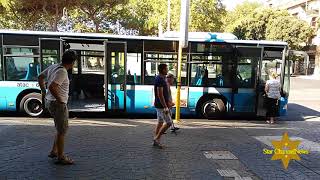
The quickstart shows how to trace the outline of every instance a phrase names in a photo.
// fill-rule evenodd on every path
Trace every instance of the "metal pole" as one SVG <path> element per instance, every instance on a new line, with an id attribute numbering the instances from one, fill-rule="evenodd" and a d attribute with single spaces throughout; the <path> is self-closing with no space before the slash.
<path id="1" fill-rule="evenodd" d="M 182 47 L 181 43 L 179 43 L 178 58 L 178 64 L 177 81 L 177 85 L 176 102 L 176 109 L 175 120 L 178 122 L 180 122 L 180 103 L 181 87 L 181 77 L 182 61 Z"/>
<path id="2" fill-rule="evenodd" d="M 188 27 L 189 7 L 189 0 L 181 0 L 181 8 L 180 27 L 180 37 L 178 55 L 178 61 L 177 84 L 176 103 L 176 115 L 175 120 L 178 122 L 180 122 L 180 105 L 181 85 L 181 79 L 182 59 L 182 49 L 187 47 L 188 45 Z"/>

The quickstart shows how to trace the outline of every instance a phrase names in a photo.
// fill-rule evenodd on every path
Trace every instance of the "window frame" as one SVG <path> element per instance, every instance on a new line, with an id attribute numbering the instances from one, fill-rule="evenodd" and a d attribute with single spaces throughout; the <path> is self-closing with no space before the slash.
<path id="1" fill-rule="evenodd" d="M 146 77 L 145 73 L 146 69 L 146 63 L 150 62 L 157 63 L 169 63 L 176 64 L 176 73 L 178 70 L 178 52 L 169 52 L 151 51 L 144 51 L 143 57 L 143 68 L 142 70 L 144 74 L 143 75 L 143 85 L 154 85 L 150 83 L 145 84 L 145 77 Z M 188 68 L 189 53 L 183 53 L 183 58 L 184 56 L 186 57 L 182 59 L 182 64 L 185 64 L 186 66 L 186 77 L 182 77 L 185 78 L 185 83 L 182 83 L 181 87 L 182 86 L 188 86 L 188 72 L 189 66 Z M 172 58 L 159 58 L 159 55 L 172 55 Z M 146 56 L 149 54 L 153 54 L 158 56 L 156 58 L 152 58 Z M 176 59 L 173 57 L 176 56 Z M 157 68 L 156 66 L 156 70 L 157 72 Z M 171 60 L 166 60 L 169 59 Z M 176 74 L 175 76 L 177 76 Z"/>
<path id="2" fill-rule="evenodd" d="M 8 76 L 7 65 L 7 57 L 12 57 L 12 58 L 16 57 L 23 58 L 33 58 L 33 59 L 37 58 L 39 62 L 39 63 L 41 67 L 40 58 L 40 50 L 39 46 L 30 46 L 12 45 L 3 45 L 2 48 L 3 52 L 1 53 L 3 58 L 2 60 L 3 60 L 4 78 L 5 81 L 36 81 L 34 80 L 24 80 L 20 79 L 14 80 L 9 80 L 7 74 Z M 23 55 L 5 54 L 5 48 L 27 48 L 34 49 L 38 50 L 38 53 L 35 55 Z"/>
<path id="3" fill-rule="evenodd" d="M 219 86 L 218 85 L 202 86 L 192 85 L 192 64 L 218 64 L 222 66 L 231 66 L 233 72 L 234 70 L 234 62 L 235 64 L 234 51 L 235 45 L 231 43 L 208 42 L 192 42 L 188 45 L 190 45 L 190 49 L 188 65 L 189 69 L 188 74 L 189 78 L 188 79 L 189 83 L 188 84 L 189 87 L 194 87 L 221 88 L 232 88 L 232 82 L 230 85 L 226 86 L 227 85 Z M 209 60 L 194 61 L 192 57 L 194 56 L 192 55 L 214 56 L 221 56 L 221 61 Z M 204 51 L 198 51 L 198 46 L 200 45 L 202 44 L 207 47 L 208 46 L 210 50 L 208 51 L 204 47 Z M 218 46 L 225 46 L 225 50 L 224 48 L 219 49 Z M 222 58 L 229 58 L 228 60 L 224 62 Z M 212 48 L 216 47 L 215 51 L 210 51 Z M 234 80 L 233 76 L 235 75 L 232 75 L 230 80 Z"/>
<path id="4" fill-rule="evenodd" d="M 1 77 L 0 81 L 5 81 L 5 73 L 4 60 L 3 53 L 4 55 L 3 49 L 4 51 L 3 46 L 3 34 L 1 34 L 0 37 L 0 73 L 1 71 L 0 75 L 0 79 Z"/>
<path id="5" fill-rule="evenodd" d="M 237 73 L 239 65 L 251 65 L 251 75 L 254 75 L 250 77 L 252 82 L 251 82 L 250 86 L 240 86 L 235 82 L 235 85 L 236 89 L 237 88 L 256 89 L 257 87 L 258 82 L 260 81 L 261 69 L 260 64 L 262 63 L 263 59 L 264 47 L 260 46 L 253 46 L 237 45 L 236 47 L 237 51 L 236 58 L 237 61 L 235 71 L 236 69 L 235 76 L 237 76 Z M 239 51 L 237 50 L 243 48 L 256 49 L 260 50 L 259 56 L 243 56 L 239 55 Z M 251 62 L 249 63 L 242 63 L 240 62 L 241 58 L 252 58 L 258 59 L 256 63 L 254 63 L 253 59 L 251 59 Z M 237 77 L 235 77 L 235 80 L 236 82 L 237 81 Z"/>

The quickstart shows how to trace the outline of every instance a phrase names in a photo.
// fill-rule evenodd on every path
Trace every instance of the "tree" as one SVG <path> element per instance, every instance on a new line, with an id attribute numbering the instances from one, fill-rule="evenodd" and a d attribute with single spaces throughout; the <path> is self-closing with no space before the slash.
<path id="1" fill-rule="evenodd" d="M 222 5 L 221 0 L 192 0 L 190 11 L 191 17 L 190 15 L 191 20 L 189 25 L 190 31 L 194 31 L 215 32 L 219 32 L 223 31 L 223 22 L 222 20 L 226 14 L 226 11 L 224 6 Z"/>
<path id="2" fill-rule="evenodd" d="M 227 27 L 226 31 L 232 32 L 240 39 L 248 39 L 261 40 L 265 40 L 266 38 L 266 31 L 269 20 L 271 20 L 277 17 L 282 16 L 289 16 L 288 12 L 283 10 L 273 10 L 269 8 L 265 8 L 262 7 L 254 9 L 251 13 L 246 16 L 236 20 L 230 25 L 225 26 Z"/>
<path id="3" fill-rule="evenodd" d="M 139 35 L 157 35 L 161 31 L 161 27 L 165 26 L 167 22 L 167 0 L 129 0 L 128 4 L 124 6 L 121 10 L 117 15 L 117 21 L 121 24 L 123 28 L 128 29 L 133 29 L 137 30 Z M 180 1 L 178 0 L 171 0 L 171 4 L 174 5 Z M 170 24 L 174 24 L 174 20 L 172 20 Z M 175 12 L 171 13 L 174 17 Z M 172 9 L 176 7 L 174 6 Z"/>
<path id="4" fill-rule="evenodd" d="M 258 8 L 262 7 L 262 4 L 255 2 L 244 1 L 243 3 L 237 6 L 236 7 L 234 10 L 230 11 L 227 12 L 226 15 L 223 20 L 224 22 L 224 30 L 228 32 L 232 32 L 235 28 L 237 26 L 244 20 L 248 17 Z"/>
<path id="5" fill-rule="evenodd" d="M 261 7 L 257 4 L 247 2 L 243 5 L 237 7 L 233 12 L 228 14 L 225 20 L 225 31 L 234 33 L 239 39 L 266 40 L 278 40 L 287 42 L 292 49 L 299 49 L 313 36 L 313 32 L 311 27 L 307 23 L 292 16 L 285 10 L 273 10 L 275 9 Z M 251 11 L 246 11 L 246 9 L 249 10 Z M 234 19 L 232 22 L 232 17 Z"/>
<path id="6" fill-rule="evenodd" d="M 126 0 L 77 0 L 76 10 L 75 8 L 74 11 L 74 16 L 72 16 L 76 19 L 77 18 L 82 19 L 77 23 L 82 23 L 82 27 L 88 24 L 89 23 L 86 19 L 90 20 L 94 26 L 94 31 L 96 32 L 100 32 L 103 21 L 107 21 L 110 16 L 110 14 L 113 14 L 112 9 L 117 5 L 126 3 Z"/>
<path id="7" fill-rule="evenodd" d="M 288 43 L 291 49 L 301 49 L 302 47 L 307 45 L 306 42 L 308 42 L 309 38 L 313 36 L 314 33 L 311 27 L 304 21 L 303 21 L 291 16 L 280 16 L 270 20 L 267 26 L 266 31 L 266 38 L 269 40 L 277 40 L 284 41 Z"/>
<path id="8" fill-rule="evenodd" d="M 162 29 L 166 29 L 167 23 L 167 14 L 168 0 L 130 0 L 126 7 L 124 7 L 123 11 L 118 17 L 118 19 L 122 19 L 121 23 L 125 28 L 130 29 L 137 29 L 140 35 L 157 35 Z M 190 24 L 189 22 L 190 31 L 222 31 L 222 19 L 226 12 L 220 0 L 192 0 L 190 10 Z M 180 0 L 171 0 L 171 13 L 170 24 L 171 30 L 175 31 L 179 31 L 180 13 L 180 6 L 181 8 Z"/>
<path id="9" fill-rule="evenodd" d="M 0 0 L 1 4 L 4 9 L 6 14 L 5 17 L 9 21 L 13 21 L 18 24 L 12 24 L 13 28 L 22 29 L 35 30 L 35 26 L 37 22 L 41 17 L 39 13 L 38 12 L 40 8 L 41 8 L 39 4 L 40 0 L 29 1 L 27 0 Z"/>
<path id="10" fill-rule="evenodd" d="M 42 18 L 47 22 L 49 26 L 52 31 L 58 31 L 58 24 L 61 19 L 63 15 L 64 10 L 71 7 L 76 4 L 76 1 L 74 0 L 42 0 L 40 6 L 41 4 L 42 10 Z"/>

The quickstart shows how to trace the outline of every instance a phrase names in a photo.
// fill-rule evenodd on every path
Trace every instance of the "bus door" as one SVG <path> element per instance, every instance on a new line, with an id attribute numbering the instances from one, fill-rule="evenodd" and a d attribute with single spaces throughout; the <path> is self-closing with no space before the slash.
<path id="1" fill-rule="evenodd" d="M 41 71 L 45 69 L 49 66 L 53 64 L 56 64 L 60 62 L 62 57 L 63 51 L 63 40 L 56 38 L 41 38 L 39 39 L 40 53 L 40 62 L 41 66 L 39 66 L 39 70 L 37 71 Z"/>
<path id="2" fill-rule="evenodd" d="M 61 61 L 63 52 L 63 40 L 62 40 L 58 38 L 41 38 L 39 39 L 40 59 L 40 64 L 34 65 L 35 69 L 36 67 L 37 74 L 40 74 L 41 72 L 42 71 L 51 65 L 59 63 Z M 44 110 L 45 106 L 45 103 L 42 103 L 42 107 Z M 44 102 L 44 98 L 43 96 L 42 102 Z"/>
<path id="3" fill-rule="evenodd" d="M 105 41 L 105 60 L 106 64 L 105 69 L 105 100 L 106 106 L 105 104 L 106 111 L 126 111 L 126 72 L 127 50 L 127 46 L 126 42 L 110 41 Z"/>
<path id="4" fill-rule="evenodd" d="M 233 111 L 239 113 L 255 113 L 256 107 L 256 85 L 258 68 L 258 64 L 261 60 L 262 48 L 249 46 L 248 47 L 244 46 L 237 46 L 237 52 L 236 50 L 237 57 L 237 61 L 235 75 L 235 82 L 234 87 L 236 87 L 236 91 L 234 91 L 234 96 Z"/>
<path id="5" fill-rule="evenodd" d="M 265 94 L 265 90 L 264 92 L 266 81 L 270 79 L 269 78 L 271 72 L 275 72 L 279 75 L 278 77 L 282 84 L 283 81 L 281 76 L 284 66 L 285 65 L 283 65 L 285 56 L 284 55 L 284 48 L 282 47 L 264 47 L 263 50 L 263 54 L 262 58 L 263 58 L 259 65 L 259 74 L 257 84 L 257 104 L 256 111 L 258 116 L 265 116 L 266 114 L 266 109 L 264 104 Z"/>

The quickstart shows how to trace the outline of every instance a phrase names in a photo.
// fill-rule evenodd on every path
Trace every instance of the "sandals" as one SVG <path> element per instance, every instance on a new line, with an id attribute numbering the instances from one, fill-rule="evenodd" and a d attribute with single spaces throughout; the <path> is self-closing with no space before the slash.
<path id="1" fill-rule="evenodd" d="M 160 143 L 155 140 L 153 140 L 153 147 L 161 149 L 165 148 L 160 144 Z"/>
<path id="2" fill-rule="evenodd" d="M 52 152 L 47 156 L 50 158 L 56 158 L 57 156 L 57 154 Z"/>
<path id="3" fill-rule="evenodd" d="M 64 158 L 58 158 L 56 162 L 55 163 L 55 164 L 64 165 L 70 165 L 74 164 L 74 161 L 70 158 L 66 156 L 62 157 Z"/>

